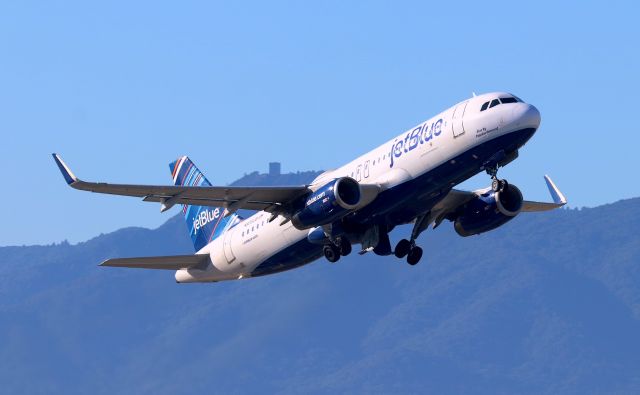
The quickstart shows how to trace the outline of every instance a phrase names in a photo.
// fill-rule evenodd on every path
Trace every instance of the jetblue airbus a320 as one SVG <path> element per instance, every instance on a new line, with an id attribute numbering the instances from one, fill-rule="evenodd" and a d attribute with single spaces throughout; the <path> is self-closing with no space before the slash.
<path id="1" fill-rule="evenodd" d="M 103 193 L 139 197 L 148 202 L 160 202 L 162 212 L 177 204 L 181 206 L 196 251 L 195 255 L 108 259 L 102 266 L 176 270 L 176 282 L 212 282 L 261 276 L 300 267 L 323 256 L 332 263 L 351 253 L 353 245 L 361 245 L 360 253 L 372 252 L 378 255 L 394 255 L 414 265 L 420 261 L 424 251 L 415 243 L 419 235 L 430 226 L 434 228 L 446 220 L 453 222 L 454 229 L 461 236 L 476 235 L 499 227 L 522 212 L 545 211 L 564 206 L 566 199 L 549 177 L 544 176 L 553 201 L 549 203 L 526 201 L 517 187 L 497 177 L 498 169 L 516 159 L 519 151 L 538 129 L 541 118 L 538 110 L 512 94 L 497 92 L 473 97 L 459 103 L 339 168 L 322 173 L 310 185 L 273 187 L 247 187 L 213 186 L 186 155 L 169 164 L 174 186 L 130 185 L 86 182 L 77 178 L 57 154 L 53 156 L 67 183 L 75 189 Z M 452 188 L 483 170 L 491 177 L 491 187 L 470 192 Z M 413 230 L 393 248 L 388 234 L 396 225 L 413 223 Z M 240 209 L 259 211 L 245 220 L 236 213 Z"/>

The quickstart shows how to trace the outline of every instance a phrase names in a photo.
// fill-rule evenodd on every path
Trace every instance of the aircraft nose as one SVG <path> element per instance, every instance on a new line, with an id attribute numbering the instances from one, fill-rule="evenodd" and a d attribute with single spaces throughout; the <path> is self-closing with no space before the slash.
<path id="1" fill-rule="evenodd" d="M 530 104 L 522 103 L 522 105 L 517 108 L 513 110 L 513 115 L 516 122 L 518 126 L 528 128 L 533 128 L 537 129 L 541 122 L 541 117 L 540 113 L 536 107 Z"/>

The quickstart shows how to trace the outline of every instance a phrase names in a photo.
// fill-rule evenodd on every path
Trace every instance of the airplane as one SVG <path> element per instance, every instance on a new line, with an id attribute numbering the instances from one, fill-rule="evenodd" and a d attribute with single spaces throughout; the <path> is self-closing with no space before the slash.
<path id="1" fill-rule="evenodd" d="M 323 172 L 310 185 L 265 187 L 213 186 L 188 157 L 182 156 L 169 165 L 174 185 L 165 186 L 114 184 L 81 181 L 74 175 L 57 153 L 53 157 L 66 182 L 75 189 L 100 193 L 139 197 L 144 201 L 160 203 L 161 213 L 180 204 L 196 253 L 191 255 L 107 259 L 100 266 L 175 270 L 175 279 L 177 283 L 214 282 L 263 276 L 300 267 L 324 256 L 331 263 L 351 253 L 353 244 L 361 244 L 360 254 L 371 252 L 383 256 L 394 255 L 415 266 L 421 259 L 424 251 L 415 242 L 430 225 L 434 230 L 445 220 L 452 222 L 455 232 L 464 237 L 484 233 L 505 224 L 522 212 L 546 211 L 561 207 L 568 202 L 549 176 L 544 177 L 553 202 L 526 201 L 517 186 L 497 177 L 498 170 L 516 159 L 520 150 L 539 128 L 541 117 L 536 107 L 509 93 L 494 92 L 474 96 L 455 105 L 399 135 L 341 167 Z M 454 189 L 456 185 L 483 171 L 491 178 L 491 186 L 482 190 L 466 191 Z M 392 249 L 388 233 L 397 226 L 413 223 L 412 232 Z M 258 211 L 246 219 L 237 214 L 240 209 Z"/>

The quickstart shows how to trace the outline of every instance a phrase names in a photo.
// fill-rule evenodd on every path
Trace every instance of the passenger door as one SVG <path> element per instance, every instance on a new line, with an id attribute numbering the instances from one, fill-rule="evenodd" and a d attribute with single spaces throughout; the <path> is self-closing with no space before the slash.
<path id="1" fill-rule="evenodd" d="M 454 138 L 458 137 L 465 133 L 463 121 L 464 114 L 468 103 L 468 100 L 455 107 L 452 118 L 452 130 Z"/>
<path id="2" fill-rule="evenodd" d="M 236 258 L 233 252 L 231 243 L 232 239 L 232 235 L 235 233 L 233 228 L 224 232 L 223 237 L 223 244 L 224 254 L 226 259 L 229 264 L 231 264 Z"/>

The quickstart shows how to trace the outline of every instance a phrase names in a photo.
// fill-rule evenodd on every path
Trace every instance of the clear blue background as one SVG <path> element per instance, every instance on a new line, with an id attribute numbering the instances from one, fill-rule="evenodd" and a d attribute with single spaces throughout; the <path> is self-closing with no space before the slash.
<path id="1" fill-rule="evenodd" d="M 606 7 L 577 2 L 307 2 L 241 2 L 213 4 L 209 2 L 83 2 L 24 1 L 0 3 L 0 153 L 3 159 L 2 207 L 0 245 L 47 243 L 67 239 L 74 242 L 129 225 L 156 227 L 172 214 L 160 215 L 158 205 L 143 203 L 131 198 L 94 195 L 75 191 L 65 185 L 49 154 L 58 151 L 80 178 L 99 181 L 169 184 L 168 162 L 188 153 L 215 184 L 226 184 L 255 169 L 266 171 L 268 161 L 282 161 L 284 171 L 336 167 L 477 91 L 508 90 L 539 107 L 543 116 L 541 128 L 515 161 L 500 174 L 521 187 L 528 198 L 547 199 L 542 174 L 549 173 L 569 198 L 571 206 L 592 206 L 640 195 L 636 172 L 639 166 L 637 113 L 640 71 L 638 8 L 634 2 L 607 2 Z M 487 176 L 477 177 L 463 185 L 470 188 L 488 185 Z"/>

